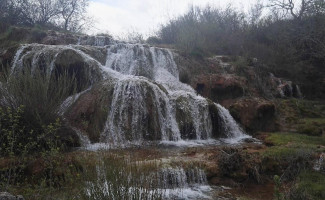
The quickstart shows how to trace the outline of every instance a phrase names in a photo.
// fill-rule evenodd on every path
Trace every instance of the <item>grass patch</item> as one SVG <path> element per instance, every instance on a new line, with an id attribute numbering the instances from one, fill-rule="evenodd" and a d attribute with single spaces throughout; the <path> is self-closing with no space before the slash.
<path id="1" fill-rule="evenodd" d="M 288 145 L 290 143 L 291 146 L 296 144 L 297 145 L 309 145 L 317 147 L 317 146 L 321 145 L 325 145 L 325 137 L 311 136 L 301 134 L 291 133 L 272 133 L 267 137 L 266 141 L 276 146 Z"/>
<path id="2" fill-rule="evenodd" d="M 320 148 L 321 146 L 325 146 L 325 137 L 311 136 L 306 135 L 302 134 L 292 133 L 271 133 L 266 139 L 265 141 L 274 145 L 262 153 L 264 157 L 272 157 L 280 159 L 295 155 L 301 151 L 303 150 L 316 152 L 317 151 L 325 151 L 325 149 L 324 148 Z"/>
<path id="3" fill-rule="evenodd" d="M 325 138 L 321 137 L 290 133 L 272 133 L 266 138 L 265 142 L 275 145 L 268 148 L 263 152 L 261 152 L 262 160 L 262 167 L 265 172 L 271 174 L 281 174 L 281 180 L 291 181 L 295 179 L 301 171 L 304 171 L 312 168 L 313 164 L 313 160 L 318 152 L 325 151 L 325 148 L 321 146 L 325 145 Z"/>
<path id="4" fill-rule="evenodd" d="M 324 129 L 325 131 L 325 118 L 305 118 L 300 120 L 300 124 L 298 126 L 298 132 L 303 134 L 312 135 L 321 135 L 323 131 Z"/>
<path id="5" fill-rule="evenodd" d="M 325 199 L 325 175 L 321 173 L 312 171 L 304 171 L 299 174 L 297 182 L 294 189 L 293 196 L 295 195 L 304 196 L 304 199 L 321 200 Z"/>

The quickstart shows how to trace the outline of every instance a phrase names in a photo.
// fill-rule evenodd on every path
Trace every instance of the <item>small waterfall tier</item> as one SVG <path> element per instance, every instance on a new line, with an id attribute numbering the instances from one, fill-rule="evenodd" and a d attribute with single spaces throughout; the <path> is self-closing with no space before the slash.
<path id="1" fill-rule="evenodd" d="M 32 72 L 39 68 L 50 80 L 66 72 L 76 77 L 78 88 L 77 94 L 71 94 L 62 104 L 58 111 L 65 118 L 86 144 L 99 143 L 120 147 L 129 144 L 141 144 L 147 141 L 177 142 L 184 141 L 205 141 L 222 138 L 226 141 L 233 142 L 249 136 L 246 135 L 224 107 L 200 96 L 190 86 L 180 82 L 178 69 L 171 50 L 136 44 L 115 43 L 104 47 L 100 47 L 77 45 L 57 46 L 33 44 L 25 45 L 18 49 L 12 65 L 11 72 L 12 76 L 28 67 Z"/>
<path id="2" fill-rule="evenodd" d="M 124 173 L 119 173 L 112 175 L 108 170 L 106 165 L 102 163 L 96 167 L 97 175 L 97 179 L 87 182 L 86 187 L 86 195 L 90 199 L 153 199 L 175 199 L 198 200 L 196 199 L 205 200 L 213 199 L 214 190 L 209 185 L 204 170 L 200 169 L 196 167 L 192 168 L 174 167 L 166 167 L 150 169 L 140 172 L 131 173 L 127 171 Z M 118 193 L 116 187 L 120 189 Z M 141 169 L 141 166 L 137 167 Z"/>

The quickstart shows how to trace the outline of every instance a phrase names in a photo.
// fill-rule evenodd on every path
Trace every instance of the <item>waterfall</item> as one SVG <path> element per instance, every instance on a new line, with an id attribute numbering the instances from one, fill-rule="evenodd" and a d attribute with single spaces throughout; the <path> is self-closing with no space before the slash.
<path id="1" fill-rule="evenodd" d="M 27 44 L 21 46 L 17 51 L 12 64 L 11 71 L 11 75 L 18 71 L 20 71 L 26 68 L 30 68 L 31 74 L 37 69 L 46 72 L 47 77 L 51 76 L 54 69 L 55 69 L 56 63 L 58 56 L 63 54 L 69 51 L 73 52 L 81 58 L 80 62 L 85 62 L 91 68 L 96 68 L 93 70 L 103 70 L 98 66 L 101 66 L 101 63 L 87 54 L 82 51 L 83 50 L 78 49 L 78 46 L 64 45 L 53 45 L 31 44 Z M 97 81 L 93 74 L 90 69 L 87 75 L 92 83 Z M 105 72 L 99 72 L 103 74 Z"/>
<path id="2" fill-rule="evenodd" d="M 30 67 L 32 72 L 38 68 L 44 71 L 47 76 L 51 77 L 54 69 L 65 67 L 66 69 L 75 70 L 79 73 L 79 82 L 89 81 L 88 86 L 78 93 L 67 98 L 58 109 L 59 114 L 64 116 L 75 103 L 81 99 L 84 94 L 92 91 L 93 85 L 109 85 L 111 93 L 106 94 L 104 90 L 102 96 L 106 96 L 109 100 L 105 106 L 107 111 L 106 121 L 100 134 L 100 142 L 105 143 L 109 146 L 121 147 L 130 144 L 135 144 L 139 145 L 146 141 L 175 142 L 181 144 L 188 144 L 193 141 L 202 142 L 217 139 L 212 127 L 211 108 L 218 110 L 217 114 L 221 119 L 224 134 L 227 138 L 226 142 L 236 142 L 248 136 L 244 133 L 226 109 L 219 104 L 215 104 L 196 94 L 195 90 L 188 85 L 180 82 L 178 68 L 174 60 L 173 53 L 168 49 L 159 48 L 138 44 L 115 43 L 104 47 L 95 47 L 76 45 L 52 45 L 30 44 L 21 46 L 15 55 L 12 66 L 12 74 L 26 67 Z M 103 38 L 93 38 L 97 45 L 102 45 Z M 104 58 L 99 61 L 98 56 L 105 48 Z"/>
<path id="3" fill-rule="evenodd" d="M 250 138 L 250 136 L 246 135 L 242 129 L 236 122 L 227 109 L 222 106 L 218 104 L 217 105 L 220 117 L 222 119 L 224 126 L 223 125 L 224 131 L 227 137 L 223 140 L 229 143 L 235 143 L 245 138 Z"/>
<path id="4" fill-rule="evenodd" d="M 163 141 L 178 141 L 191 139 L 198 140 L 207 140 L 211 139 L 212 133 L 212 124 L 209 112 L 209 105 L 206 99 L 200 96 L 196 95 L 195 91 L 189 86 L 180 82 L 178 69 L 173 57 L 173 53 L 169 50 L 137 44 L 115 44 L 108 47 L 107 59 L 104 67 L 118 72 L 122 74 L 114 89 L 113 99 L 111 107 L 102 136 L 108 142 L 116 144 L 125 142 L 130 140 L 135 142 L 140 143 L 148 136 L 146 140 L 154 138 Z M 215 104 L 218 107 L 220 116 L 225 126 L 226 135 L 232 138 L 241 139 L 247 137 L 234 120 L 226 109 L 219 105 Z M 177 119 L 177 114 L 182 113 L 188 120 L 184 123 L 190 124 L 189 133 L 180 133 L 180 121 L 184 119 Z M 148 102 L 152 102 L 151 108 L 148 108 Z M 150 123 L 153 128 L 147 129 Z M 148 118 L 152 119 L 148 122 Z"/>
<path id="5" fill-rule="evenodd" d="M 172 168 L 173 167 L 168 167 L 166 168 L 162 168 L 158 173 L 158 187 L 164 189 L 188 188 L 194 185 L 208 185 L 207 180 L 205 172 L 203 170 L 196 167 L 194 168 L 185 169 L 180 167 Z"/>
<path id="6" fill-rule="evenodd" d="M 212 199 L 213 193 L 213 189 L 208 184 L 205 171 L 197 167 L 192 168 L 174 167 L 163 167 L 149 171 L 140 171 L 137 173 L 133 174 L 128 171 L 117 170 L 113 175 L 106 176 L 106 173 L 109 172 L 104 162 L 99 162 L 99 165 L 96 166 L 97 180 L 87 182 L 85 189 L 87 196 L 91 199 L 100 199 L 104 197 L 107 199 L 120 199 L 123 195 L 124 199 L 182 199 L 186 200 L 205 199 Z"/>
<path id="7" fill-rule="evenodd" d="M 173 117 L 169 100 L 166 94 L 156 85 L 141 77 L 129 77 L 119 81 L 114 88 L 114 93 L 112 97 L 111 111 L 110 112 L 103 133 L 103 137 L 107 143 L 108 142 L 115 144 L 122 144 L 127 141 L 142 142 L 145 138 L 149 140 L 176 140 L 180 139 L 177 126 L 175 125 L 176 121 Z M 156 136 L 152 136 L 154 131 Z"/>

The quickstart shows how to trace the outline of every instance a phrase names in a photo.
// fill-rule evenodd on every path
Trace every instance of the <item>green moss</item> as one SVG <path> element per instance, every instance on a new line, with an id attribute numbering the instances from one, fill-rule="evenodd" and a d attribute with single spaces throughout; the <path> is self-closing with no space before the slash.
<path id="1" fill-rule="evenodd" d="M 268 148 L 260 154 L 265 159 L 263 160 L 269 164 L 265 165 L 274 165 L 285 164 L 289 160 L 302 157 L 304 158 L 308 158 L 317 152 L 325 151 L 325 149 L 319 147 L 325 144 L 325 137 L 309 136 L 301 134 L 287 133 L 272 133 L 266 138 L 266 142 L 275 145 Z M 270 168 L 270 166 L 266 166 L 266 168 Z"/>
<path id="2" fill-rule="evenodd" d="M 264 152 L 263 153 L 263 157 L 270 157 L 279 159 L 295 155 L 297 150 L 292 148 L 284 147 L 270 147 Z"/>
<path id="3" fill-rule="evenodd" d="M 325 131 L 325 118 L 306 118 L 300 120 L 300 124 L 298 126 L 298 132 L 303 134 L 312 135 L 321 135 L 323 131 L 324 129 Z"/>
<path id="4" fill-rule="evenodd" d="M 321 200 L 325 199 L 325 175 L 321 173 L 317 172 L 309 171 L 305 171 L 301 173 L 300 173 L 296 187 L 296 192 L 303 193 L 310 197 L 309 199 L 317 200 Z"/>
<path id="5" fill-rule="evenodd" d="M 287 145 L 290 143 L 291 148 L 292 147 L 296 145 L 305 145 L 309 146 L 316 147 L 319 145 L 325 145 L 325 138 L 323 137 L 313 136 L 309 136 L 301 134 L 289 133 L 273 133 L 268 137 L 267 137 L 266 141 L 271 143 L 277 146 L 286 145 Z"/>
<path id="6" fill-rule="evenodd" d="M 278 117 L 284 122 L 283 126 L 287 127 L 289 129 L 296 129 L 300 133 L 311 135 L 320 135 L 322 131 L 325 127 L 325 115 L 323 102 L 312 101 L 297 99 L 289 99 L 285 100 L 277 100 L 277 107 Z"/>

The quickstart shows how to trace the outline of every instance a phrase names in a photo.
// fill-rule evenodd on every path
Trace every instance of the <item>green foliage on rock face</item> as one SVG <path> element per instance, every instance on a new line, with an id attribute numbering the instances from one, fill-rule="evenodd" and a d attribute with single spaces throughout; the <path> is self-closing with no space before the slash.
<path id="1" fill-rule="evenodd" d="M 325 128 L 325 120 L 324 103 L 320 101 L 312 101 L 293 99 L 288 100 L 281 100 L 277 101 L 278 116 L 281 121 L 283 127 L 287 130 L 292 130 L 296 132 L 308 135 L 315 136 L 320 136 L 324 132 Z"/>

